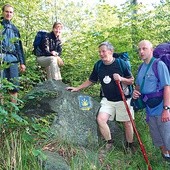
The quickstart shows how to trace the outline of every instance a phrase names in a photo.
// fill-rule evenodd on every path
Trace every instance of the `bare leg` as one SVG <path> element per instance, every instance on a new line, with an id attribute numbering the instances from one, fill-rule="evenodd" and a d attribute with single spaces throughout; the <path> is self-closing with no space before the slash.
<path id="1" fill-rule="evenodd" d="M 128 122 L 124 122 L 124 126 L 125 130 L 126 141 L 129 143 L 132 143 L 133 141 L 133 136 L 134 134 L 132 124 L 130 121 L 126 121 Z"/>
<path id="2" fill-rule="evenodd" d="M 111 134 L 110 129 L 107 123 L 108 119 L 109 119 L 110 115 L 106 113 L 99 113 L 97 117 L 97 121 L 99 126 L 99 129 L 102 135 L 106 141 L 111 140 Z"/>

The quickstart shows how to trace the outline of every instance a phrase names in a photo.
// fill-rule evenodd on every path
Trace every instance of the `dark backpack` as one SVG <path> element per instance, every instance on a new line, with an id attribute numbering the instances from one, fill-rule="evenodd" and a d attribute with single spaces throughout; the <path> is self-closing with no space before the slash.
<path id="1" fill-rule="evenodd" d="M 47 31 L 43 30 L 39 30 L 41 31 L 38 31 L 35 37 L 33 44 L 33 54 L 37 56 L 41 56 L 42 52 L 41 47 L 43 41 L 47 35 Z"/>
<path id="2" fill-rule="evenodd" d="M 121 53 L 113 53 L 113 57 L 115 58 L 119 58 L 123 60 L 127 63 L 128 68 L 131 70 L 131 67 L 130 60 L 129 56 L 127 52 L 123 52 Z M 123 65 L 122 67 L 121 63 L 118 64 L 120 64 L 122 73 L 123 73 Z"/>
<path id="3" fill-rule="evenodd" d="M 122 64 L 122 60 L 124 60 L 126 64 L 126 65 L 131 72 L 131 65 L 129 56 L 127 52 L 123 52 L 121 53 L 113 53 L 113 57 L 118 58 L 118 60 L 117 60 L 119 64 L 121 71 L 124 77 L 124 73 L 126 69 L 123 63 Z M 127 98 L 131 98 L 132 97 L 133 89 L 133 85 L 127 85 L 128 87 L 128 93 L 130 94 L 126 94 L 124 93 Z"/>
<path id="4" fill-rule="evenodd" d="M 126 68 L 127 66 L 129 70 L 131 70 L 131 66 L 129 56 L 127 52 L 124 52 L 120 53 L 113 53 L 113 57 L 116 58 L 118 58 L 118 60 L 117 60 L 120 67 L 121 71 L 124 77 L 125 68 L 126 70 L 124 62 L 121 60 L 124 60 L 126 64 Z M 128 93 L 130 94 L 125 94 L 125 97 L 129 98 L 132 97 L 133 89 L 133 85 L 127 85 L 128 87 Z M 101 62 L 97 62 L 95 66 L 95 68 L 97 71 L 98 73 L 100 68 L 100 67 L 102 63 L 102 61 L 100 60 Z"/>

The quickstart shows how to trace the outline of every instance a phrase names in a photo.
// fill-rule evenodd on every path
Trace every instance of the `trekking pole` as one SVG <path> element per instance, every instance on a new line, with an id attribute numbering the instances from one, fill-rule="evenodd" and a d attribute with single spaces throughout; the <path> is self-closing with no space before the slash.
<path id="1" fill-rule="evenodd" d="M 144 158 L 148 167 L 148 170 L 152 170 L 152 168 L 149 162 L 148 157 L 146 153 L 145 147 L 144 146 L 140 138 L 139 134 L 137 130 L 133 119 L 129 108 L 127 103 L 126 100 L 125 96 L 121 87 L 120 82 L 119 80 L 116 80 L 116 84 L 117 84 L 121 95 L 127 111 L 131 122 L 132 124 L 132 126 L 137 137 L 141 150 Z"/>

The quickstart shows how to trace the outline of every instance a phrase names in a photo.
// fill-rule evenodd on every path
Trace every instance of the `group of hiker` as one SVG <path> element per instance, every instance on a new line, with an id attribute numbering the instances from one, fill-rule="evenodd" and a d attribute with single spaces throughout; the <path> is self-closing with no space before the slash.
<path id="1" fill-rule="evenodd" d="M 145 104 L 146 115 L 151 137 L 154 145 L 160 148 L 162 156 L 166 161 L 170 162 L 170 74 L 168 68 L 164 62 L 160 60 L 157 64 L 158 78 L 155 74 L 152 66 L 157 59 L 153 56 L 153 51 L 154 49 L 152 43 L 148 40 L 141 40 L 138 45 L 138 50 L 140 58 L 143 62 L 139 70 L 135 80 L 130 68 L 124 60 L 114 57 L 114 48 L 112 44 L 108 42 L 103 42 L 98 46 L 100 59 L 94 65 L 92 72 L 87 80 L 77 87 L 67 87 L 66 90 L 70 90 L 72 93 L 88 87 L 95 83 L 99 82 L 101 85 L 101 106 L 97 115 L 97 122 L 101 133 L 105 141 L 105 150 L 108 151 L 112 150 L 114 145 L 114 138 L 111 134 L 108 124 L 108 120 L 115 120 L 124 124 L 126 143 L 125 149 L 128 150 L 135 151 L 134 142 L 134 129 L 118 87 L 116 81 L 120 82 L 122 89 L 125 90 L 129 85 L 133 85 L 135 81 L 135 86 L 132 95 L 126 95 L 126 101 L 131 112 L 132 117 L 134 120 L 134 110 L 131 104 L 131 97 L 135 100 L 142 98 L 142 100 Z M 18 63 L 20 64 L 20 71 L 25 71 L 26 68 L 24 54 L 21 39 L 11 44 L 10 39 L 15 37 L 20 39 L 20 35 L 18 30 L 11 21 L 14 14 L 14 8 L 9 4 L 7 4 L 2 7 L 2 15 L 3 13 L 1 24 L 4 28 L 2 32 L 5 38 L 2 40 L 0 57 L 3 61 L 8 63 L 10 67 L 1 70 L 2 76 L 11 82 L 16 86 L 8 92 L 11 94 L 11 101 L 15 103 L 17 102 L 17 98 L 19 82 L 18 79 L 19 76 Z M 62 24 L 55 22 L 50 33 L 46 33 L 38 50 L 37 59 L 38 64 L 46 69 L 48 80 L 62 80 L 60 69 L 64 64 L 63 60 L 61 58 L 62 47 L 61 42 L 61 36 Z M 96 66 L 100 63 L 100 67 Z"/>

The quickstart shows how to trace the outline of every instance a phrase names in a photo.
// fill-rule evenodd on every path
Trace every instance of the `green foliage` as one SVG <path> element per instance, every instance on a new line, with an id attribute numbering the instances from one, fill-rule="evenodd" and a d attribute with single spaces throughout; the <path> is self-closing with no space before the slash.
<path id="1" fill-rule="evenodd" d="M 148 10 L 144 5 L 131 5 L 129 1 L 119 8 L 103 4 L 95 5 L 92 10 L 84 1 L 77 4 L 63 0 L 53 1 L 52 0 L 44 1 L 13 0 L 9 2 L 15 7 L 15 13 L 13 21 L 20 31 L 26 57 L 27 69 L 25 73 L 20 74 L 20 99 L 35 86 L 46 79 L 45 71 L 37 64 L 35 56 L 32 53 L 32 44 L 37 31 L 43 29 L 51 31 L 53 22 L 57 20 L 61 21 L 64 25 L 63 38 L 63 52 L 62 57 L 65 63 L 61 70 L 64 83 L 75 86 L 79 85 L 88 78 L 93 68 L 94 63 L 99 59 L 98 52 L 98 45 L 104 41 L 109 41 L 115 46 L 115 52 L 120 52 L 127 51 L 130 55 L 133 74 L 136 76 L 137 68 L 141 61 L 138 57 L 137 50 L 137 44 L 140 40 L 145 39 L 151 40 L 155 46 L 162 42 L 169 41 L 170 37 L 169 30 L 170 4 L 169 0 L 167 0 L 159 5 L 155 6 L 153 10 Z M 42 161 L 45 157 L 42 153 L 41 145 L 37 145 L 37 141 L 46 140 L 46 134 L 50 125 L 51 118 L 34 119 L 30 120 L 21 113 L 23 105 L 23 101 L 18 100 L 19 106 L 10 102 L 10 97 L 7 91 L 15 86 L 3 79 L 0 84 L 1 86 L 0 93 L 3 100 L 4 104 L 0 106 L 0 133 L 1 137 L 0 144 L 1 151 L 0 152 L 0 169 L 10 169 L 13 167 L 18 170 L 22 169 L 26 170 L 33 169 L 37 170 L 43 168 L 38 164 L 37 157 L 41 157 Z M 68 156 L 72 168 L 77 167 L 80 169 L 93 169 L 97 168 L 102 170 L 108 168 L 115 170 L 121 169 L 147 169 L 139 148 L 136 154 L 131 156 L 125 155 L 119 147 L 106 157 L 100 168 L 98 168 L 98 163 L 95 158 L 92 158 L 84 152 L 74 157 L 75 153 L 73 149 L 68 146 Z M 168 169 L 168 165 L 163 162 L 157 149 L 153 147 L 146 123 L 144 113 L 138 113 L 136 116 L 136 124 L 139 130 L 140 135 L 148 153 L 153 169 Z M 97 84 L 83 91 L 98 100 L 100 86 Z M 9 67 L 1 61 L 0 70 Z M 0 1 L 1 6 L 8 2 L 5 0 Z M 1 35 L 0 40 L 4 39 Z M 64 144 L 64 149 L 67 147 Z M 71 157 L 69 153 L 72 153 Z"/>
<path id="2" fill-rule="evenodd" d="M 5 131 L 3 134 L 3 141 L 1 141 L 0 148 L 1 146 L 0 159 L 1 159 L 0 164 L 0 169 L 12 170 L 11 169 L 11 168 L 19 170 L 25 169 L 26 170 L 32 169 L 41 170 L 42 168 L 40 164 L 38 163 L 37 158 L 40 154 L 43 161 L 45 158 L 45 157 L 40 150 L 38 155 L 36 154 L 35 153 L 34 145 L 32 145 L 32 141 L 24 140 L 25 139 L 24 137 L 21 129 L 19 130 L 20 129 L 13 131 L 12 130 L 10 134 L 6 135 Z"/>
<path id="3" fill-rule="evenodd" d="M 10 113 L 6 111 L 2 110 L 5 112 L 1 112 L 0 119 L 0 132 L 1 136 L 0 145 L 1 150 L 0 155 L 1 158 L 0 169 L 11 169 L 11 167 L 18 170 L 25 169 L 27 170 L 32 168 L 38 170 L 42 169 L 41 165 L 39 164 L 38 159 L 42 160 L 42 161 L 46 159 L 46 157 L 43 153 L 41 149 L 36 146 L 37 145 L 37 141 L 40 141 L 47 138 L 47 131 L 48 133 L 50 123 L 48 122 L 48 118 L 34 119 L 31 120 L 24 116 L 20 115 L 16 113 Z"/>
<path id="4" fill-rule="evenodd" d="M 1 87 L 0 92 L 1 96 L 0 105 L 0 137 L 1 135 L 0 144 L 1 149 L 0 154 L 0 169 L 5 169 L 10 170 L 12 166 L 14 170 L 15 169 L 20 170 L 24 169 L 28 170 L 32 168 L 38 170 L 42 169 L 41 165 L 37 160 L 39 159 L 43 161 L 46 157 L 42 152 L 41 149 L 36 146 L 38 140 L 46 139 L 48 130 L 49 130 L 50 122 L 48 121 L 48 117 L 39 119 L 30 119 L 22 114 L 20 110 L 23 106 L 23 102 L 18 99 L 18 105 L 10 101 L 11 97 L 8 93 L 8 89 L 13 89 L 13 85 L 5 79 L 1 79 Z"/>

